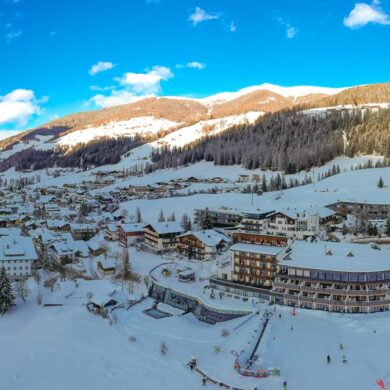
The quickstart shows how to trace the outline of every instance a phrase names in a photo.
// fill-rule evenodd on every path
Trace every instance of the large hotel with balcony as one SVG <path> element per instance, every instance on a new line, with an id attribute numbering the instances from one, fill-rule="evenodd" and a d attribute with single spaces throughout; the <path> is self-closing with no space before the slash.
<path id="1" fill-rule="evenodd" d="M 357 313 L 367 313 L 390 310 L 390 249 L 363 244 L 337 243 L 322 242 L 312 243 L 295 241 L 278 262 L 278 269 L 273 285 L 273 291 L 282 294 L 282 299 L 284 304 L 293 306 L 330 311 Z"/>
<path id="2" fill-rule="evenodd" d="M 390 249 L 368 244 L 336 243 L 321 241 L 314 242 L 296 241 L 288 245 L 280 239 L 277 243 L 271 242 L 271 237 L 248 234 L 239 238 L 231 248 L 232 256 L 231 268 L 222 270 L 218 276 L 210 279 L 210 286 L 226 292 L 267 299 L 280 304 L 303 308 L 352 313 L 369 313 L 390 310 Z M 252 236 L 257 237 L 258 243 L 247 239 Z"/>

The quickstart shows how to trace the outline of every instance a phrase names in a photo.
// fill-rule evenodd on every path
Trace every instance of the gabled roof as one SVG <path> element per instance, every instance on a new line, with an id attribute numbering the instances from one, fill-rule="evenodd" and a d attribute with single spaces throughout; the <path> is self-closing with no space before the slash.
<path id="1" fill-rule="evenodd" d="M 150 224 L 146 226 L 146 229 L 149 225 L 155 231 L 159 234 L 180 233 L 184 232 L 183 228 L 181 226 L 178 222 L 172 221 L 174 222 L 171 221 L 167 222 L 159 222 Z"/>
<path id="2" fill-rule="evenodd" d="M 119 227 L 121 227 L 126 233 L 139 232 L 143 232 L 145 227 L 145 224 L 141 223 L 136 223 L 132 224 L 128 223 L 129 224 L 120 224 Z"/>
<path id="3" fill-rule="evenodd" d="M 207 246 L 211 247 L 217 245 L 222 241 L 229 243 L 232 241 L 230 238 L 212 229 L 208 229 L 210 230 L 194 231 L 190 231 L 179 236 L 179 237 L 183 237 L 191 235 L 195 236 L 195 237 Z"/>

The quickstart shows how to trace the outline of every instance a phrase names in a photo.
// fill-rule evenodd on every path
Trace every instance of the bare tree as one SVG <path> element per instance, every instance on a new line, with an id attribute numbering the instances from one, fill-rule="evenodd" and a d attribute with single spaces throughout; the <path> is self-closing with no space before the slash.
<path id="1" fill-rule="evenodd" d="M 25 279 L 20 279 L 16 281 L 15 286 L 15 290 L 16 296 L 20 298 L 25 302 L 28 297 L 30 293 L 30 289 L 29 289 Z"/>
<path id="2" fill-rule="evenodd" d="M 57 283 L 57 278 L 55 277 L 51 277 L 44 282 L 44 287 L 49 288 L 50 288 L 51 292 L 53 292 L 55 284 Z"/>

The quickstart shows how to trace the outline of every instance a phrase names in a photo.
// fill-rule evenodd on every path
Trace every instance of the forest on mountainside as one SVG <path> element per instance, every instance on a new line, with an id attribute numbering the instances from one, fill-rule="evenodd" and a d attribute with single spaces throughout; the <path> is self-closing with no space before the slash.
<path id="1" fill-rule="evenodd" d="M 88 168 L 94 166 L 99 166 L 118 163 L 122 155 L 134 148 L 143 144 L 146 141 L 137 136 L 135 137 L 120 137 L 116 138 L 104 137 L 95 140 L 85 144 L 80 143 L 73 147 L 58 147 L 52 150 L 38 150 L 31 148 L 18 152 L 7 159 L 0 162 L 0 172 L 5 171 L 13 166 L 17 171 L 29 169 L 36 170 L 52 167 L 63 167 Z"/>
<path id="2" fill-rule="evenodd" d="M 352 156 L 359 153 L 364 154 L 376 153 L 390 156 L 390 110 L 381 110 L 376 113 L 356 109 L 352 110 L 329 110 L 309 115 L 301 111 L 286 111 L 267 115 L 260 119 L 253 125 L 246 124 L 234 127 L 223 133 L 213 136 L 207 136 L 195 142 L 179 148 L 164 147 L 152 153 L 152 166 L 148 167 L 148 171 L 184 165 L 204 160 L 213 162 L 217 165 L 241 165 L 248 169 L 255 169 L 259 168 L 283 171 L 289 173 L 307 169 L 313 166 L 320 166 L 338 156 L 345 154 Z"/>
<path id="3" fill-rule="evenodd" d="M 301 108 L 333 107 L 343 105 L 362 105 L 376 103 L 390 103 L 390 83 L 383 83 L 379 84 L 364 85 L 346 89 L 336 94 L 324 97 L 308 103 L 302 106 Z"/>

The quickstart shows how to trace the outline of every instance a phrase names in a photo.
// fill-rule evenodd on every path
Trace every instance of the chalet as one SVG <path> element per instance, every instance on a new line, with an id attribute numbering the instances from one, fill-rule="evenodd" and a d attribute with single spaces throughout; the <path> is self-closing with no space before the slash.
<path id="1" fill-rule="evenodd" d="M 118 233 L 118 237 L 119 241 L 122 246 L 127 247 L 131 245 L 141 241 L 143 239 L 145 226 L 143 223 L 135 223 L 133 224 L 120 224 L 117 231 Z"/>
<path id="2" fill-rule="evenodd" d="M 71 226 L 71 231 L 72 235 L 75 240 L 80 239 L 87 240 L 94 236 L 98 231 L 98 228 L 96 224 L 76 223 L 72 223 Z"/>
<path id="3" fill-rule="evenodd" d="M 194 209 L 194 222 L 201 225 L 204 220 L 208 219 L 211 225 L 217 227 L 233 227 L 238 225 L 242 221 L 242 216 L 240 212 L 231 210 L 227 208 L 211 209 L 206 208 L 204 209 Z"/>
<path id="4" fill-rule="evenodd" d="M 250 176 L 245 174 L 240 174 L 238 177 L 238 182 L 248 182 L 250 178 Z"/>
<path id="5" fill-rule="evenodd" d="M 320 218 L 318 214 L 312 214 L 308 212 L 297 212 L 294 210 L 280 210 L 268 215 L 268 232 L 279 235 L 284 235 L 289 238 L 298 239 L 305 239 L 319 233 L 320 229 Z"/>
<path id="6" fill-rule="evenodd" d="M 56 262 L 63 265 L 75 262 L 76 254 L 76 250 L 72 244 L 74 242 L 60 241 L 59 242 L 55 242 L 51 244 L 48 248 L 48 253 L 51 259 Z"/>
<path id="7" fill-rule="evenodd" d="M 1 238 L 0 251 L 0 267 L 3 267 L 12 279 L 23 278 L 30 276 L 31 272 L 32 264 L 38 260 L 38 256 L 31 238 L 18 235 L 12 235 L 10 236 L 4 236 Z"/>
<path id="8" fill-rule="evenodd" d="M 336 212 L 341 216 L 344 217 L 348 214 L 354 215 L 356 219 L 371 220 L 377 219 L 380 220 L 387 219 L 390 215 L 390 202 L 376 203 L 353 201 L 341 200 L 325 206 L 328 208 Z"/>
<path id="9" fill-rule="evenodd" d="M 269 211 L 246 211 L 242 212 L 242 218 L 241 225 L 243 230 L 249 232 L 257 232 L 266 231 L 268 227 L 268 216 L 276 211 L 271 210 Z"/>
<path id="10" fill-rule="evenodd" d="M 150 250 L 156 253 L 160 253 L 177 249 L 177 237 L 184 232 L 182 228 L 179 223 L 175 222 L 159 222 L 157 223 L 149 224 L 145 226 L 144 233 L 144 241 L 143 246 L 146 250 Z"/>
<path id="11" fill-rule="evenodd" d="M 106 253 L 107 249 L 106 247 L 96 240 L 95 239 L 91 239 L 91 240 L 87 242 L 87 245 L 90 253 L 94 256 L 99 256 L 105 253 Z"/>
<path id="12" fill-rule="evenodd" d="M 103 277 L 108 276 L 114 275 L 116 270 L 115 264 L 113 260 L 111 259 L 102 259 L 97 261 L 97 269 L 98 271 Z"/>
<path id="13" fill-rule="evenodd" d="M 203 230 L 194 232 L 190 231 L 178 236 L 178 240 L 177 249 L 179 253 L 184 254 L 190 258 L 188 259 L 208 260 L 212 258 L 217 254 L 222 252 L 227 249 L 228 245 L 232 242 L 230 238 L 214 230 L 210 229 L 211 230 Z"/>
<path id="14" fill-rule="evenodd" d="M 108 224 L 104 230 L 104 236 L 107 241 L 117 241 L 118 239 L 118 229 L 116 225 L 117 224 Z"/>
<path id="15" fill-rule="evenodd" d="M 69 223 L 65 221 L 56 219 L 54 220 L 47 220 L 46 225 L 49 230 L 52 230 L 58 232 L 69 232 L 71 231 L 71 227 Z"/>

